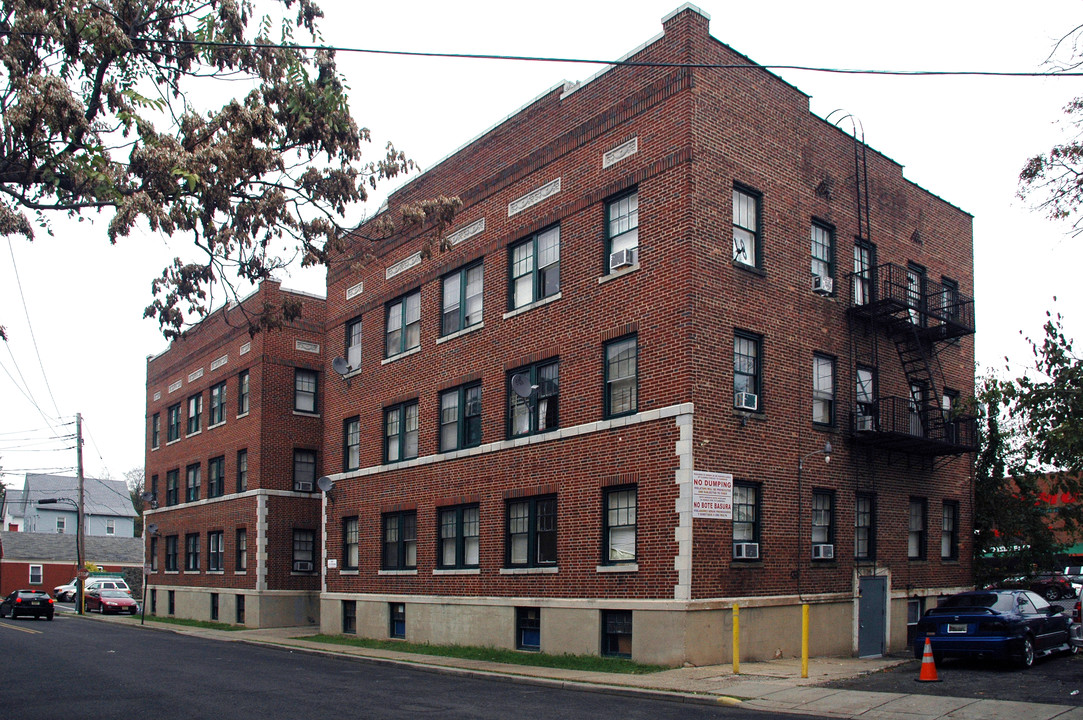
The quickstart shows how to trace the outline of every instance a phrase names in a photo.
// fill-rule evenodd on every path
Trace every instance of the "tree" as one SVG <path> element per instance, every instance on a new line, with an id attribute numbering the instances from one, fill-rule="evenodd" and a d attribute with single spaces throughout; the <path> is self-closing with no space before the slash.
<path id="1" fill-rule="evenodd" d="M 136 467 L 124 473 L 125 482 L 131 498 L 133 506 L 137 514 L 135 521 L 135 526 L 134 535 L 138 537 L 142 535 L 143 523 L 143 514 L 145 507 L 145 503 L 142 496 L 145 489 L 145 471 L 143 467 Z"/>
<path id="2" fill-rule="evenodd" d="M 198 260 L 175 259 L 152 284 L 154 298 L 143 314 L 158 321 L 165 337 L 175 337 L 210 310 L 215 286 L 236 298 L 238 290 L 265 279 L 297 258 L 305 265 L 323 262 L 343 244 L 345 208 L 367 198 L 367 188 L 412 169 L 414 164 L 391 144 L 376 161 L 363 161 L 361 149 L 371 134 L 354 121 L 332 49 L 299 47 L 295 34 L 319 41 L 317 22 L 323 13 L 312 0 L 261 0 L 261 8 L 281 10 L 281 17 L 255 16 L 255 0 L 4 0 L 0 17 L 0 111 L 0 233 L 35 238 L 35 226 L 51 232 L 50 218 L 58 213 L 82 219 L 91 212 L 112 211 L 106 235 L 112 244 L 139 226 L 192 239 Z M 385 214 L 379 236 L 420 229 L 438 236 L 458 207 L 458 199 L 442 197 L 405 207 L 394 222 Z M 295 303 L 249 318 L 250 332 L 275 327 L 300 313 Z M 225 85 L 231 97 L 222 106 L 210 107 Z M 238 87 L 248 94 L 232 98 Z"/>

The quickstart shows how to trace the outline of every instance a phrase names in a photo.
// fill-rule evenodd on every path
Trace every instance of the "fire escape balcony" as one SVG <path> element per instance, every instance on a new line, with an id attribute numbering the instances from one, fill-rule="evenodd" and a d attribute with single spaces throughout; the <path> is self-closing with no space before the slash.
<path id="1" fill-rule="evenodd" d="M 962 454 L 977 451 L 976 418 L 953 415 L 948 418 L 939 407 L 918 405 L 910 398 L 889 396 L 880 398 L 875 403 L 859 405 L 856 412 L 851 413 L 851 427 L 853 443 L 884 450 L 895 451 L 931 457 Z M 941 417 L 932 417 L 933 413 L 938 413 Z"/>
<path id="2" fill-rule="evenodd" d="M 969 335 L 975 333 L 974 299 L 963 295 L 953 285 L 937 282 L 917 274 L 909 268 L 887 262 L 863 272 L 851 274 L 850 312 L 855 316 L 866 318 L 885 326 L 893 333 L 916 332 L 921 341 L 934 343 Z"/>

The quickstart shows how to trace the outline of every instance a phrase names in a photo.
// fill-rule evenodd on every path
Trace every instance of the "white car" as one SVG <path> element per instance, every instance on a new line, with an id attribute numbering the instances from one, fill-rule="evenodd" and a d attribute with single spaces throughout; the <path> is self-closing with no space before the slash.
<path id="1" fill-rule="evenodd" d="M 58 586 L 53 589 L 53 595 L 56 601 L 70 602 L 74 600 L 76 592 L 76 578 L 74 578 L 65 585 Z"/>

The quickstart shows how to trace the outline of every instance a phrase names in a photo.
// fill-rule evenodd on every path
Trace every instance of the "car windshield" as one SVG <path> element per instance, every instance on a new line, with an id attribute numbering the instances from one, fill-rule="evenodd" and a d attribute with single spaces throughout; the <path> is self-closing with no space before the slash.
<path id="1" fill-rule="evenodd" d="M 965 608 L 984 607 L 1000 612 L 1010 612 L 1014 610 L 1014 594 L 987 593 L 956 595 L 948 598 L 941 602 L 937 609 L 944 608 Z"/>
<path id="2" fill-rule="evenodd" d="M 122 591 L 116 590 L 104 590 L 100 592 L 102 597 L 111 598 L 127 598 L 128 594 Z"/>

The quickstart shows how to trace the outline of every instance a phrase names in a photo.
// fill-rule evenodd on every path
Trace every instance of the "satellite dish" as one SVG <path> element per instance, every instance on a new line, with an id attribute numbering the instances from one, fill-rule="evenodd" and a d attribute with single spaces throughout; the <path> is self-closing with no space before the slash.
<path id="1" fill-rule="evenodd" d="M 344 376 L 353 370 L 352 366 L 348 362 L 344 357 L 335 357 L 332 361 L 332 369 L 341 376 Z"/>
<path id="2" fill-rule="evenodd" d="M 146 530 L 148 534 L 153 535 L 157 534 L 158 530 L 158 524 L 150 524 L 146 526 Z"/>
<path id="3" fill-rule="evenodd" d="M 514 393 L 520 398 L 527 399 L 531 397 L 538 386 L 531 385 L 528 374 L 517 373 L 511 377 L 511 387 Z"/>
<path id="4" fill-rule="evenodd" d="M 141 493 L 140 497 L 143 502 L 148 502 L 154 499 L 155 493 L 149 491 Z"/>
<path id="5" fill-rule="evenodd" d="M 327 493 L 331 491 L 334 487 L 335 483 L 332 479 L 326 476 L 321 476 L 317 481 L 317 486 L 322 492 Z"/>

